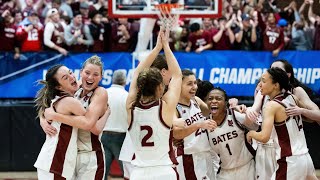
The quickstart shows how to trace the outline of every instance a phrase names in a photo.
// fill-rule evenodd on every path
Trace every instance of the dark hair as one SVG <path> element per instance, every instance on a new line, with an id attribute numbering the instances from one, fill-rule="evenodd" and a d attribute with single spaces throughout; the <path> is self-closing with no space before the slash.
<path id="1" fill-rule="evenodd" d="M 312 97 L 313 93 L 312 89 L 310 89 L 310 88 L 306 86 L 295 78 L 294 75 L 293 67 L 287 60 L 283 59 L 280 59 L 276 60 L 272 63 L 277 62 L 281 62 L 283 65 L 286 72 L 286 73 L 290 73 L 291 75 L 289 79 L 289 82 L 292 88 L 300 87 L 304 89 L 309 96 L 310 97 Z"/>
<path id="2" fill-rule="evenodd" d="M 143 96 L 154 96 L 156 91 L 156 88 L 163 82 L 163 78 L 161 74 L 159 69 L 153 68 L 147 68 L 140 72 L 137 79 L 137 86 L 138 90 L 135 102 L 133 106 L 133 107 L 137 105 L 142 95 Z"/>
<path id="3" fill-rule="evenodd" d="M 287 90 L 286 91 L 290 90 L 291 87 L 289 83 L 289 79 L 286 72 L 281 69 L 282 68 L 275 67 L 273 68 L 269 68 L 267 71 L 270 75 L 272 79 L 272 83 L 279 83 L 280 87 L 280 92 L 283 89 Z"/>
<path id="4" fill-rule="evenodd" d="M 184 79 L 186 77 L 191 75 L 195 75 L 192 71 L 188 69 L 184 69 L 183 71 L 182 69 L 182 79 Z"/>
<path id="5" fill-rule="evenodd" d="M 156 68 L 160 70 L 160 72 L 163 68 L 167 70 L 168 70 L 168 65 L 166 59 L 164 55 L 158 55 L 155 59 L 151 66 L 152 68 Z"/>
<path id="6" fill-rule="evenodd" d="M 62 91 L 61 91 L 55 88 L 59 85 L 59 84 L 58 80 L 55 77 L 56 74 L 59 68 L 60 68 L 65 65 L 59 64 L 53 66 L 47 71 L 46 75 L 45 80 L 42 80 L 38 81 L 38 84 L 43 84 L 44 86 L 38 91 L 36 96 L 36 100 L 35 100 L 38 113 L 38 117 L 42 116 L 45 109 L 46 108 L 50 107 L 51 101 L 56 95 L 61 95 Z"/>
<path id="7" fill-rule="evenodd" d="M 200 30 L 200 24 L 198 23 L 192 23 L 190 26 L 190 31 L 191 33 L 196 32 L 199 30 Z"/>
<path id="8" fill-rule="evenodd" d="M 62 1 L 60 0 L 52 0 L 52 3 L 55 3 L 61 5 L 62 3 Z"/>
<path id="9" fill-rule="evenodd" d="M 214 86 L 211 82 L 205 80 L 203 81 L 199 79 L 197 79 L 197 84 L 198 88 L 196 94 L 196 96 L 200 98 L 201 100 L 205 101 L 205 99 L 210 91 L 213 90 Z"/>
<path id="10" fill-rule="evenodd" d="M 224 96 L 225 100 L 227 103 L 228 104 L 227 100 L 228 102 L 228 96 L 225 90 L 220 87 L 217 86 L 213 88 L 210 92 L 214 90 L 218 90 L 222 92 Z"/>

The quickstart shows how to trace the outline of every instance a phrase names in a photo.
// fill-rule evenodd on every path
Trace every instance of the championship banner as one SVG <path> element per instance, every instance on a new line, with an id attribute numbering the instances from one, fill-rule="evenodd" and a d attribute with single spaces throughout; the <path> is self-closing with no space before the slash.
<path id="1" fill-rule="evenodd" d="M 229 96 L 253 96 L 257 81 L 274 60 L 279 59 L 286 59 L 294 66 L 294 74 L 297 79 L 314 90 L 319 96 L 320 92 L 320 62 L 317 61 L 317 57 L 320 57 L 320 51 L 282 51 L 277 58 L 272 57 L 271 52 L 224 51 L 205 51 L 201 53 L 192 53 L 178 52 L 174 53 L 182 69 L 188 68 L 195 72 L 197 78 L 204 80 L 208 80 L 215 85 L 225 89 Z M 24 60 L 17 61 L 13 60 L 13 54 L 3 52 L 0 56 L 0 64 L 1 68 L 0 75 L 0 98 L 33 98 L 41 86 L 37 86 L 36 81 L 45 77 L 46 72 L 52 65 L 60 63 L 65 65 L 73 71 L 78 79 L 80 79 L 80 72 L 82 64 L 85 60 L 94 54 L 90 53 L 72 54 L 65 57 L 59 54 L 44 52 L 40 53 L 31 53 L 23 54 Z M 127 84 L 126 89 L 128 89 L 132 78 L 133 72 L 132 66 L 137 65 L 136 61 L 132 61 L 132 55 L 129 53 L 101 53 L 96 55 L 101 57 L 104 63 L 104 69 L 103 78 L 100 85 L 106 88 L 110 86 L 114 70 L 121 69 L 125 70 L 127 75 Z"/>

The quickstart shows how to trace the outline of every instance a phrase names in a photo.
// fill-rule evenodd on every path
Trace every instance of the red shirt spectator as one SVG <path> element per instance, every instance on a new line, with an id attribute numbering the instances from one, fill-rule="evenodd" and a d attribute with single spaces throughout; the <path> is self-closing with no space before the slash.
<path id="1" fill-rule="evenodd" d="M 199 53 L 205 50 L 211 49 L 212 45 L 212 40 L 211 42 L 212 37 L 211 33 L 207 32 L 209 31 L 205 31 L 202 29 L 200 29 L 200 25 L 197 23 L 193 23 L 192 25 L 191 23 L 190 30 L 191 32 L 188 38 L 188 45 L 186 49 L 186 52 L 194 51 Z"/>
<path id="2" fill-rule="evenodd" d="M 213 30 L 213 37 L 212 35 L 213 43 L 213 49 L 218 50 L 231 50 L 234 42 L 235 38 L 234 34 L 230 27 L 233 22 L 233 20 L 232 19 L 227 22 L 225 17 L 222 17 L 218 19 L 219 25 L 219 29 L 217 30 L 218 29 Z"/>
<path id="3" fill-rule="evenodd" d="M 29 16 L 23 20 L 20 24 L 20 26 L 18 27 L 16 35 L 21 44 L 21 50 L 22 52 L 33 51 L 41 51 L 42 49 L 43 35 L 43 25 L 40 23 L 38 18 L 35 13 L 31 12 L 29 12 Z"/>

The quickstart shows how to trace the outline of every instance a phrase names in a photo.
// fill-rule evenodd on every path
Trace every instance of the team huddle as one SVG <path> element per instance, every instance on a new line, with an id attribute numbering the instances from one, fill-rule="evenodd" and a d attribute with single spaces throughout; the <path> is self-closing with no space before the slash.
<path id="1" fill-rule="evenodd" d="M 292 66 L 285 60 L 276 60 L 262 76 L 257 85 L 253 107 L 248 107 L 238 104 L 236 99 L 228 99 L 227 93 L 221 87 L 215 87 L 211 82 L 198 80 L 191 70 L 181 70 L 178 63 L 169 46 L 169 29 L 161 29 L 157 39 L 156 45 L 145 60 L 139 63 L 133 75 L 126 103 L 126 108 L 129 127 L 121 151 L 119 159 L 123 162 L 124 178 L 135 180 L 174 180 L 178 179 L 193 180 L 207 180 L 224 179 L 228 180 L 281 179 L 297 180 L 308 179 L 317 179 L 313 163 L 308 151 L 302 124 L 302 120 L 315 121 L 320 121 L 320 111 L 317 105 L 312 102 L 302 86 L 294 77 Z M 81 83 L 80 87 L 73 73 L 64 65 L 56 65 L 49 69 L 46 75 L 46 79 L 40 82 L 45 86 L 38 92 L 36 101 L 41 123 L 51 124 L 58 132 L 54 135 L 47 134 L 46 139 L 35 164 L 39 180 L 58 179 L 74 179 L 89 180 L 105 178 L 105 163 L 103 147 L 101 141 L 101 132 L 111 112 L 108 103 L 108 93 L 104 88 L 97 85 L 102 78 L 103 64 L 98 56 L 93 56 L 84 62 L 81 73 Z M 158 55 L 163 50 L 164 56 Z"/>

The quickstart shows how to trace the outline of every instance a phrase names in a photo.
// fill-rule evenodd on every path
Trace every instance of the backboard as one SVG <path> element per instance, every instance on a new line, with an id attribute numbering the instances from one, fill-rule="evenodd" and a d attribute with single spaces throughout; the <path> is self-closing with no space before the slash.
<path id="1" fill-rule="evenodd" d="M 121 17 L 134 18 L 149 17 L 158 18 L 159 10 L 154 6 L 163 3 L 169 3 L 164 0 L 108 0 L 108 6 L 109 16 L 117 18 Z M 195 17 L 208 17 L 213 18 L 221 16 L 222 8 L 222 0 L 171 0 L 170 3 L 177 3 L 182 6 L 178 8 L 173 8 L 171 11 L 172 14 L 178 14 L 182 17 L 190 18 Z"/>

